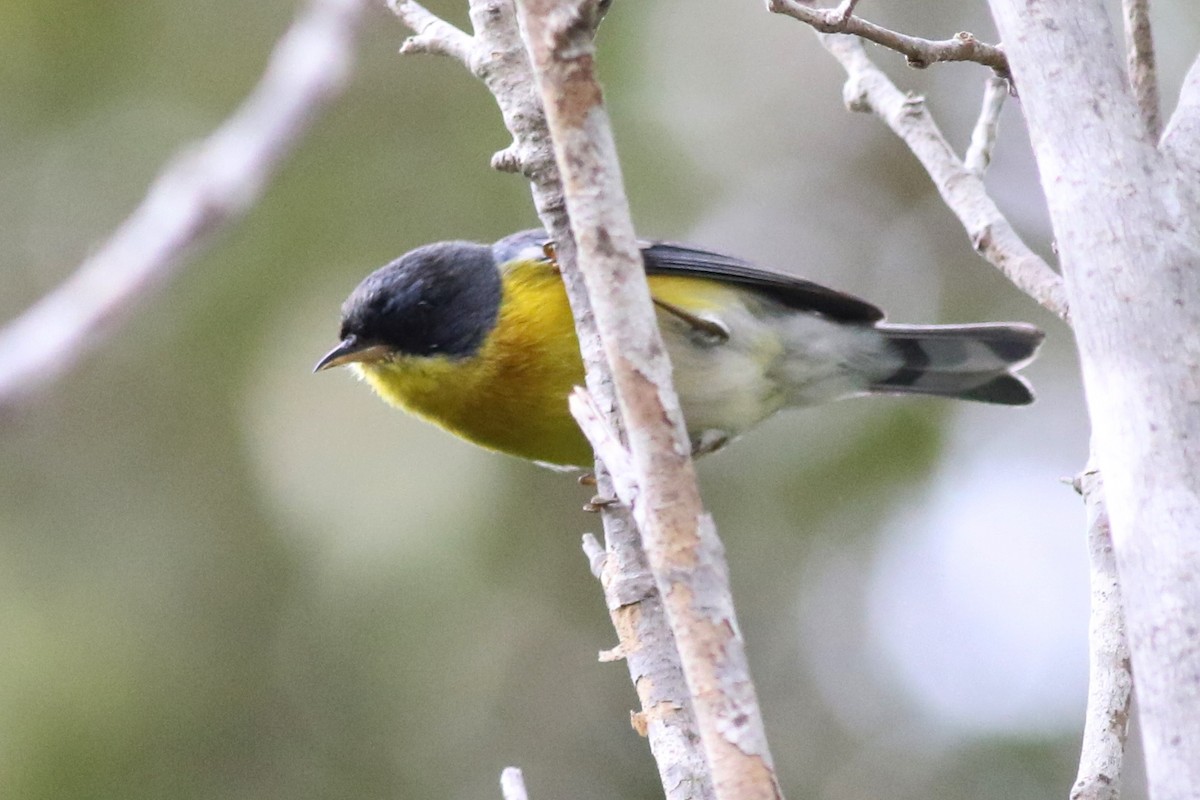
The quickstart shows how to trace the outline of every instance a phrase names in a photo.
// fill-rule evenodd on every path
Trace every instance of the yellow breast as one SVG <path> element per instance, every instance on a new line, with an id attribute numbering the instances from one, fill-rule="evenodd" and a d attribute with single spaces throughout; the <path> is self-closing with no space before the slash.
<path id="1" fill-rule="evenodd" d="M 361 375 L 383 399 L 483 447 L 534 460 L 558 464 L 589 465 L 592 451 L 568 412 L 567 397 L 573 386 L 583 385 L 583 370 L 565 289 L 556 270 L 550 265 L 531 262 L 508 269 L 503 277 L 503 300 L 497 324 L 477 354 L 461 360 L 444 357 L 404 357 L 392 361 L 355 365 Z"/>

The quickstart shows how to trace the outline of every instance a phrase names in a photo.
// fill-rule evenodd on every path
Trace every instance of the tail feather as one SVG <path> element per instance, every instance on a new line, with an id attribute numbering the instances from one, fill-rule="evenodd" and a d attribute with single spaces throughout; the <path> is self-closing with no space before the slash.
<path id="1" fill-rule="evenodd" d="M 1023 405 L 1031 403 L 1034 398 L 1028 382 L 1014 373 L 1035 356 L 1044 334 L 1034 326 L 1017 323 L 992 323 L 972 325 L 919 326 L 879 325 L 876 329 L 884 335 L 885 351 L 881 365 L 887 372 L 870 384 L 870 391 L 882 393 L 911 393 L 950 397 L 1004 405 Z"/>

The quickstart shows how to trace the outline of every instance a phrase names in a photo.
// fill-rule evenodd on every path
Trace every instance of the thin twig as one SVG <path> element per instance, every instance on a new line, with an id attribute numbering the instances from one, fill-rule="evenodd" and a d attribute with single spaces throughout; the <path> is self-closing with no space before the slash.
<path id="1" fill-rule="evenodd" d="M 438 18 L 414 0 L 387 0 L 389 7 L 417 34 L 405 41 L 401 49 L 404 54 L 425 53 L 449 55 L 461 63 L 489 89 L 499 108 L 506 127 L 513 136 L 513 142 L 493 155 L 491 165 L 500 171 L 520 173 L 530 180 L 537 209 L 562 256 L 572 257 L 573 249 L 551 144 L 545 132 L 544 113 L 534 87 L 527 56 L 517 30 L 512 0 L 470 0 L 470 15 L 474 32 L 473 37 Z"/>
<path id="2" fill-rule="evenodd" d="M 491 90 L 514 142 L 492 158 L 493 168 L 524 174 L 530 181 L 536 208 L 553 242 L 575 316 L 591 406 L 618 440 L 620 435 L 614 415 L 616 402 L 583 282 L 575 263 L 575 241 L 569 225 L 558 171 L 535 78 L 519 32 L 512 0 L 472 0 L 470 6 L 474 33 L 465 49 L 457 41 L 433 42 L 402 48 L 402 52 L 437 52 L 454 56 Z M 623 654 L 647 723 L 644 730 L 657 763 L 666 800 L 713 800 L 714 795 L 679 657 L 658 593 L 648 575 L 638 530 L 627 505 L 615 502 L 601 507 L 607 552 L 601 558 L 594 548 L 585 548 L 593 570 L 598 571 L 619 642 L 616 650 Z M 426 10 L 410 0 L 389 0 L 389 4 L 404 21 L 421 30 L 419 37 L 454 40 L 467 35 L 448 24 L 436 25 Z M 596 467 L 597 492 L 604 497 L 618 493 L 608 472 L 600 462 Z"/>
<path id="3" fill-rule="evenodd" d="M 601 655 L 604 661 L 620 655 L 625 660 L 640 701 L 640 710 L 631 718 L 636 732 L 648 738 L 669 800 L 714 800 L 716 795 L 700 743 L 695 716 L 685 681 L 674 636 L 666 621 L 666 613 L 635 524 L 629 514 L 636 500 L 637 486 L 631 479 L 630 454 L 588 391 L 578 388 L 570 398 L 570 409 L 598 453 L 599 464 L 607 464 L 610 480 L 600 491 L 615 491 L 621 503 L 605 506 L 606 520 L 605 531 L 606 549 L 601 549 L 592 536 L 584 536 L 583 546 L 593 573 L 601 580 L 611 620 L 618 637 L 617 646 Z"/>
<path id="4" fill-rule="evenodd" d="M 186 257 L 212 238 L 215 232 L 239 217 L 258 199 L 274 172 L 322 110 L 343 90 L 351 72 L 360 21 L 367 0 L 314 0 L 277 43 L 260 82 L 240 107 L 211 136 L 179 153 L 154 182 L 143 201 L 112 235 L 74 274 L 0 331 L 0 407 L 27 398 L 64 374 L 153 288 L 182 266 Z"/>
<path id="5" fill-rule="evenodd" d="M 817 34 L 823 45 L 841 63 L 847 74 L 844 94 L 848 108 L 874 113 L 902 139 L 925 168 L 944 201 L 959 219 L 977 252 L 997 268 L 1017 286 L 1040 304 L 1063 319 L 1068 320 L 1066 293 L 1061 277 L 1023 242 L 988 194 L 980 177 L 967 170 L 949 145 L 925 106 L 922 98 L 902 93 L 870 59 L 858 39 Z"/>
<path id="6" fill-rule="evenodd" d="M 598 459 L 606 465 L 613 476 L 617 498 L 627 506 L 634 506 L 637 496 L 637 485 L 630 477 L 633 471 L 629 452 L 605 416 L 599 409 L 588 391 L 577 386 L 568 399 L 570 411 L 592 446 Z"/>
<path id="7" fill-rule="evenodd" d="M 1150 0 L 1122 0 L 1128 76 L 1131 87 L 1150 136 L 1156 141 L 1161 133 L 1162 125 L 1155 56 L 1149 10 Z"/>
<path id="8" fill-rule="evenodd" d="M 450 56 L 469 68 L 472 40 L 471 36 L 433 14 L 414 0 L 387 0 L 388 7 L 415 33 L 404 42 L 400 50 L 401 54 L 414 54 L 421 53 Z"/>
<path id="9" fill-rule="evenodd" d="M 843 20 L 848 20 L 853 14 L 855 7 L 857 6 L 858 0 L 842 0 L 836 8 L 836 13 L 839 18 Z"/>
<path id="10" fill-rule="evenodd" d="M 1000 113 L 1005 100 L 1009 93 L 1009 82 L 993 74 L 986 80 L 980 114 L 973 130 L 969 146 L 964 157 L 964 167 L 978 177 L 982 177 L 990 163 L 993 148 L 997 137 Z"/>
<path id="11" fill-rule="evenodd" d="M 622 183 L 610 126 L 594 71 L 594 51 L 588 18 L 595 5 L 553 0 L 519 0 L 521 25 L 540 87 L 589 297 L 616 388 L 639 496 L 634 507 L 652 572 L 675 634 L 717 796 L 767 800 L 781 797 L 766 741 L 762 719 L 733 609 L 727 571 L 715 527 L 703 508 L 690 455 L 690 448 L 650 295 Z"/>
<path id="12" fill-rule="evenodd" d="M 1132 672 L 1118 573 L 1100 473 L 1091 464 L 1076 480 L 1076 488 L 1084 497 L 1088 518 L 1088 537 L 1091 571 L 1091 616 L 1089 628 L 1089 691 L 1078 775 L 1070 794 L 1071 800 L 1116 800 L 1120 792 L 1122 767 L 1131 712 Z"/>
<path id="13" fill-rule="evenodd" d="M 965 61 L 978 63 L 992 68 L 999 77 L 1011 79 L 1007 59 L 1001 46 L 984 43 L 968 32 L 961 32 L 946 40 L 931 40 L 899 33 L 853 15 L 854 3 L 844 2 L 836 8 L 819 8 L 797 0 L 768 0 L 768 10 L 793 17 L 826 34 L 842 34 L 860 37 L 905 55 L 908 65 L 917 68 L 924 68 L 939 62 Z"/>
<path id="14" fill-rule="evenodd" d="M 648 739 L 666 785 L 672 786 L 666 796 L 690 800 L 715 800 L 714 789 L 706 767 L 700 770 L 691 763 L 700 753 L 693 713 L 685 691 L 681 692 L 683 677 L 674 667 L 666 675 L 672 682 L 663 685 L 663 668 L 655 663 L 662 652 L 678 653 L 670 628 L 657 622 L 665 617 L 665 611 L 644 551 L 639 542 L 637 527 L 606 528 L 607 550 L 589 534 L 583 536 L 583 548 L 593 574 L 600 579 L 618 640 L 617 646 L 600 654 L 601 662 L 624 658 L 638 693 L 641 709 L 630 717 L 635 731 Z M 570 398 L 571 410 L 601 459 L 612 465 L 611 473 L 617 481 L 629 473 L 629 455 L 586 391 L 578 388 Z M 622 479 L 617 492 L 627 510 L 635 500 L 636 484 Z M 689 725 L 680 724 L 677 719 L 682 715 Z"/>
<path id="15" fill-rule="evenodd" d="M 503 800 L 529 800 L 529 796 L 525 786 L 521 769 L 514 767 L 507 767 L 502 771 L 500 781 Z"/>

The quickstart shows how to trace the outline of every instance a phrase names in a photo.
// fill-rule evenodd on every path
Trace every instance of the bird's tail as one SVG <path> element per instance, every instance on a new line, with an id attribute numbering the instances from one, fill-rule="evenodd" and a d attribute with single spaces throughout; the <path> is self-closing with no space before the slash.
<path id="1" fill-rule="evenodd" d="M 1016 323 L 992 323 L 963 325 L 917 326 L 880 324 L 876 328 L 884 337 L 884 360 L 892 372 L 870 383 L 869 391 L 877 393 L 909 393 L 942 396 L 1005 405 L 1024 405 L 1033 402 L 1033 394 L 1027 382 L 1014 372 L 1033 359 L 1044 336 L 1043 332 L 1031 325 Z"/>

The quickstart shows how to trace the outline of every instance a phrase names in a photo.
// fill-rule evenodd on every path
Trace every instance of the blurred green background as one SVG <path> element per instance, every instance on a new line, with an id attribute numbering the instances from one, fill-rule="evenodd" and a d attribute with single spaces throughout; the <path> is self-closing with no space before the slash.
<path id="1" fill-rule="evenodd" d="M 406 31 L 380 6 L 369 15 L 353 86 L 300 147 L 258 206 L 98 346 L 70 376 L 0 427 L 0 798 L 109 799 L 497 798 L 500 768 L 521 765 L 534 799 L 660 797 L 648 749 L 627 724 L 635 698 L 623 666 L 595 660 L 615 639 L 578 542 L 599 520 L 579 511 L 588 494 L 569 478 L 471 447 L 388 409 L 345 373 L 310 375 L 311 364 L 334 342 L 341 300 L 365 273 L 415 245 L 448 237 L 488 240 L 536 223 L 524 182 L 486 167 L 507 138 L 486 90 L 451 61 L 396 55 Z M 703 487 L 726 543 L 741 618 L 782 782 L 791 798 L 1036 798 L 1064 796 L 1073 778 L 1085 688 L 1086 576 L 1081 507 L 1059 478 L 1082 467 L 1087 433 L 1069 332 L 983 264 L 912 158 L 875 120 L 842 110 L 840 71 L 805 28 L 747 1 L 618 2 L 601 32 L 601 64 L 636 222 L 642 235 L 698 241 L 880 301 L 898 322 L 1029 319 L 1049 331 L 1042 359 L 1027 371 L 1042 397 L 1031 410 L 970 407 L 930 400 L 869 399 L 780 416 L 700 466 Z M 216 126 L 249 90 L 297 7 L 293 1 L 0 0 L 0 242 L 0 313 L 7 319 L 59 282 L 134 206 L 166 158 Z M 1016 102 L 1008 103 L 989 185 L 1016 225 L 1045 253 L 1050 233 Z M 898 56 L 876 55 L 904 87 L 925 93 L 957 148 L 968 138 L 986 73 L 970 64 L 909 71 Z M 965 29 L 995 39 L 983 2 L 926 1 L 861 10 L 878 21 L 937 38 Z M 1156 4 L 1163 85 L 1172 98 L 1200 37 L 1200 12 L 1187 0 Z M 430 7 L 463 25 L 465 2 L 442 0 Z M 1143 796 L 1135 763 L 1128 798 Z"/>

